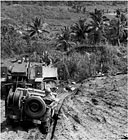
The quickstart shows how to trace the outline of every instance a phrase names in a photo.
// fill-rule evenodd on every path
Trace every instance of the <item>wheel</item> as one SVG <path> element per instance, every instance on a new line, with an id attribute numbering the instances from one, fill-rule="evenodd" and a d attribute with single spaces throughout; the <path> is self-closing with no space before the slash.
<path id="1" fill-rule="evenodd" d="M 27 116 L 31 117 L 32 118 L 39 118 L 43 116 L 46 111 L 46 105 L 42 98 L 37 96 L 32 96 L 34 97 L 29 97 L 26 101 L 24 105 L 24 110 Z"/>

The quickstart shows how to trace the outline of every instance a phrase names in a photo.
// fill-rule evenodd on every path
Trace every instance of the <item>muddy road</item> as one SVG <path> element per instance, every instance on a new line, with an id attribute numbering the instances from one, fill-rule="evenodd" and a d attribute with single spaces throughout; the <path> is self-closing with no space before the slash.
<path id="1" fill-rule="evenodd" d="M 93 79 L 88 79 L 84 81 L 81 87 L 78 92 L 74 96 L 74 94 L 70 95 L 70 93 L 65 93 L 69 95 L 64 102 L 61 111 L 57 124 L 54 135 L 53 140 L 119 140 L 128 139 L 128 130 L 127 128 L 128 124 L 127 115 L 128 111 L 127 98 L 128 95 L 127 90 L 127 75 L 116 75 L 118 76 L 101 77 L 97 77 Z M 3 140 L 45 140 L 46 135 L 42 134 L 38 127 L 31 124 L 19 125 L 13 126 L 7 125 L 5 117 L 5 107 L 4 100 L 1 100 L 1 138 Z"/>

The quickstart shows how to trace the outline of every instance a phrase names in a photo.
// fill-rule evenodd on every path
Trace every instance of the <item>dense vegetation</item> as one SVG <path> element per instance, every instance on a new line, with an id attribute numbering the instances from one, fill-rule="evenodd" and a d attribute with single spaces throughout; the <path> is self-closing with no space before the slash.
<path id="1" fill-rule="evenodd" d="M 37 52 L 39 58 L 43 52 L 47 50 L 55 65 L 59 68 L 60 74 L 63 80 L 72 79 L 77 80 L 81 80 L 91 76 L 94 76 L 100 72 L 110 74 L 115 74 L 118 72 L 127 72 L 127 50 L 127 23 L 128 21 L 126 16 L 127 12 L 126 8 L 122 9 L 115 9 L 113 17 L 109 19 L 109 11 L 105 12 L 105 10 L 97 9 L 93 9 L 93 11 L 88 11 L 85 6 L 82 8 L 82 2 L 45 2 L 26 2 L 28 1 L 20 2 L 21 1 L 13 2 L 2 2 L 1 36 L 2 57 L 13 57 L 20 54 Z M 58 21 L 63 22 L 73 21 L 72 23 L 63 25 L 57 26 Z M 112 3 L 112 5 L 121 4 L 125 4 L 125 1 L 120 3 Z M 78 17 L 76 21 L 72 20 L 72 16 Z M 51 20 L 50 22 L 49 19 L 53 20 L 55 23 L 55 26 Z"/>

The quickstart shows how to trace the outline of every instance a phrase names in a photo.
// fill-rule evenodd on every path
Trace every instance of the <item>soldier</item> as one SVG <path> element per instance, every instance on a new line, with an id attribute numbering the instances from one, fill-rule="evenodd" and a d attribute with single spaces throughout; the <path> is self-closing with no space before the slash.
<path id="1" fill-rule="evenodd" d="M 25 57 L 23 57 L 22 60 L 22 62 L 25 62 Z"/>
<path id="2" fill-rule="evenodd" d="M 48 54 L 47 50 L 43 55 L 43 63 L 44 61 L 47 66 L 50 65 L 50 59 L 48 55 Z"/>

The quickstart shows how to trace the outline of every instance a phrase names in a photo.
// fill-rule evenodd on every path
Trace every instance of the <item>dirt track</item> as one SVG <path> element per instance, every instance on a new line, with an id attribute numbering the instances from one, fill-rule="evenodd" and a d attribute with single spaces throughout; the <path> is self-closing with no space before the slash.
<path id="1" fill-rule="evenodd" d="M 53 140 L 120 140 L 128 138 L 128 133 L 127 126 L 128 122 L 127 117 L 128 108 L 127 103 L 127 75 L 118 75 L 111 77 L 98 77 L 94 79 L 89 79 L 84 82 L 79 92 L 75 95 L 69 96 L 65 101 L 61 110 L 60 120 L 59 118 L 57 125 Z M 38 128 L 34 126 L 30 126 L 26 128 L 19 126 L 12 128 L 11 126 L 7 126 L 4 115 L 4 102 L 2 99 L 1 103 L 1 107 L 2 115 L 1 119 L 2 127 L 1 139 L 4 140 L 28 140 L 26 139 L 33 140 L 41 140 L 45 139 L 45 135 L 42 134 Z"/>
<path id="2" fill-rule="evenodd" d="M 128 133 L 126 129 L 127 127 L 127 94 L 126 89 L 127 91 L 126 79 L 127 79 L 126 75 L 119 75 L 119 76 L 107 78 L 106 77 L 102 78 L 97 78 L 94 80 L 88 80 L 90 81 L 84 83 L 80 93 L 72 97 L 68 98 L 63 107 L 62 112 L 61 120 L 59 120 L 58 124 L 56 129 L 55 138 L 54 140 L 61 140 L 59 139 L 66 140 L 121 140 L 121 138 L 126 138 Z"/>

